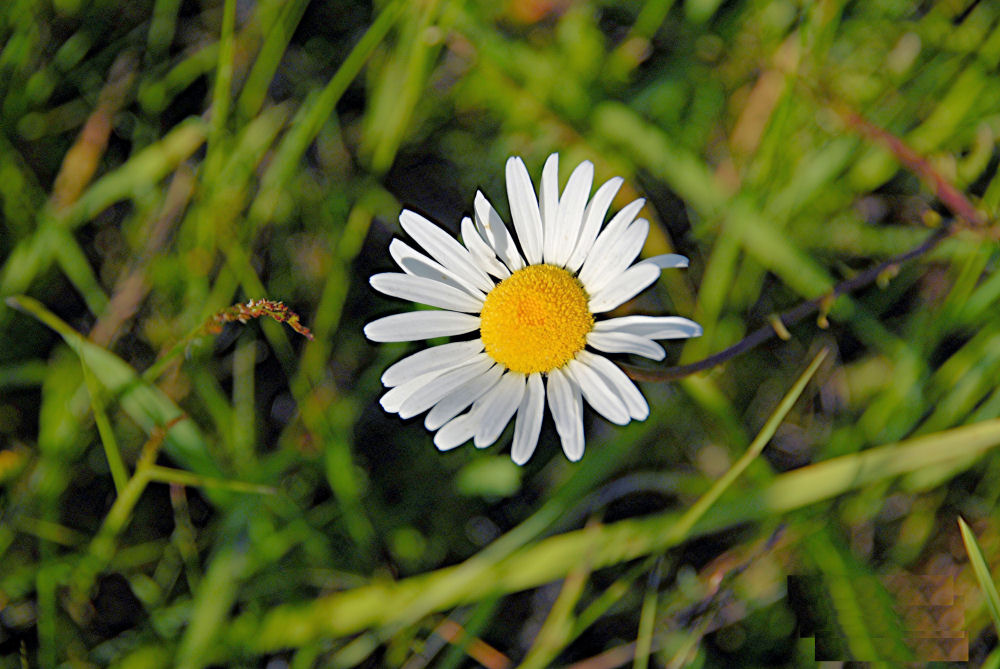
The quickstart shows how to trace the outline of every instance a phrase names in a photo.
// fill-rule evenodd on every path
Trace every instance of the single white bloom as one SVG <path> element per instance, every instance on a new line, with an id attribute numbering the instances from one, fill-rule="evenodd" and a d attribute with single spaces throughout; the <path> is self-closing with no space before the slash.
<path id="1" fill-rule="evenodd" d="M 560 196 L 558 188 L 558 155 L 552 154 L 545 163 L 537 197 L 522 159 L 511 157 L 506 164 L 506 181 L 515 237 L 481 192 L 476 194 L 473 219 L 464 218 L 461 228 L 463 244 L 417 213 L 405 209 L 399 217 L 403 228 L 427 255 L 396 239 L 389 251 L 403 272 L 372 275 L 370 285 L 384 294 L 439 308 L 387 316 L 367 324 L 364 334 L 374 342 L 412 341 L 477 332 L 476 338 L 429 348 L 404 358 L 386 370 L 381 380 L 389 390 L 380 401 L 385 410 L 407 418 L 428 411 L 424 422 L 439 449 L 448 450 L 471 440 L 480 449 L 492 444 L 516 415 L 511 458 L 520 466 L 530 458 L 538 441 L 546 400 L 567 458 L 578 461 L 584 452 L 582 412 L 584 400 L 609 421 L 622 425 L 648 417 L 649 407 L 639 390 L 616 364 L 587 348 L 608 353 L 632 353 L 660 361 L 666 354 L 656 340 L 696 337 L 702 333 L 700 325 L 681 317 L 630 316 L 597 320 L 595 316 L 616 308 L 655 282 L 663 268 L 686 268 L 688 259 L 672 253 L 634 263 L 647 238 L 649 222 L 636 216 L 645 202 L 640 199 L 628 204 L 601 229 L 609 207 L 623 180 L 617 177 L 602 185 L 590 199 L 594 168 L 587 160 L 574 170 Z"/>

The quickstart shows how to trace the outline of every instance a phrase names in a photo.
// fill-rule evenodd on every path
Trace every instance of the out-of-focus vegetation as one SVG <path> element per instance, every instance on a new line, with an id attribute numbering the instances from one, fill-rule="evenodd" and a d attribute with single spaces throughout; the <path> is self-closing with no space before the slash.
<path id="1" fill-rule="evenodd" d="M 812 666 L 813 659 L 953 660 L 965 647 L 974 663 L 1000 667 L 990 571 L 1000 558 L 996 513 L 1000 490 L 1000 280 L 995 220 L 1000 207 L 1000 6 L 993 2 L 636 0 L 623 2 L 391 0 L 369 4 L 326 0 L 7 0 L 0 4 L 0 261 L 0 543 L 0 664 L 13 667 L 390 666 Z M 368 274 L 391 266 L 387 250 L 402 206 L 422 211 L 456 233 L 478 187 L 504 210 L 503 165 L 509 155 L 522 155 L 535 176 L 551 151 L 561 152 L 563 176 L 581 159 L 593 160 L 598 178 L 627 177 L 617 207 L 641 194 L 654 229 L 645 252 L 679 251 L 692 259 L 622 311 L 689 315 L 705 327 L 705 337 L 671 347 L 668 362 L 691 362 L 723 349 L 782 312 L 921 242 L 940 225 L 955 226 L 947 241 L 790 329 L 788 335 L 677 383 L 643 385 L 653 413 L 623 430 L 587 415 L 587 453 L 580 464 L 567 463 L 549 424 L 529 465 L 514 467 L 503 445 L 438 454 L 421 423 L 385 415 L 377 404 L 382 369 L 414 347 L 367 343 L 360 328 L 375 316 L 411 307 L 369 291 Z M 941 185 L 917 176 L 849 118 L 855 112 L 902 140 L 982 211 L 981 223 L 959 220 L 935 196 Z M 212 319 L 231 305 L 264 298 L 285 303 L 316 336 L 311 342 L 280 322 L 281 311 Z"/>

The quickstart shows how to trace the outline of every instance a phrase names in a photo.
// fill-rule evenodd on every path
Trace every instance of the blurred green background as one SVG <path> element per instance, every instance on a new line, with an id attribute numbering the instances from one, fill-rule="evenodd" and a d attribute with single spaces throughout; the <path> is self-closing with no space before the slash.
<path id="1" fill-rule="evenodd" d="M 1000 281 L 994 220 L 1000 207 L 1000 6 L 993 2 L 656 0 L 573 2 L 562 0 L 344 2 L 336 0 L 7 0 L 0 5 L 0 262 L 0 527 L 0 667 L 649 667 L 814 666 L 814 659 L 922 661 L 968 658 L 973 665 L 996 667 L 1000 603 L 989 572 L 1000 556 L 996 511 L 1000 489 Z M 530 464 L 514 467 L 504 445 L 438 454 L 421 423 L 385 415 L 378 404 L 381 371 L 416 345 L 371 345 L 360 330 L 376 316 L 412 308 L 369 290 L 367 276 L 392 267 L 387 250 L 403 206 L 423 212 L 454 233 L 480 187 L 506 217 L 503 162 L 520 154 L 535 178 L 552 151 L 559 151 L 563 180 L 578 161 L 593 160 L 598 180 L 627 178 L 614 208 L 643 195 L 652 228 L 646 254 L 675 250 L 692 258 L 690 270 L 672 271 L 620 313 L 679 313 L 704 325 L 705 337 L 668 346 L 668 364 L 691 362 L 723 349 L 784 311 L 921 242 L 942 224 L 956 230 L 932 252 L 884 273 L 878 282 L 829 304 L 828 324 L 811 318 L 749 353 L 679 382 L 642 384 L 652 416 L 621 430 L 587 413 L 587 452 L 580 464 L 567 463 L 548 421 Z M 844 117 L 851 109 L 903 140 L 983 212 L 984 225 L 955 220 L 926 183 Z M 260 298 L 283 301 L 316 336 L 312 342 L 266 316 L 210 333 L 202 325 L 232 304 Z"/>

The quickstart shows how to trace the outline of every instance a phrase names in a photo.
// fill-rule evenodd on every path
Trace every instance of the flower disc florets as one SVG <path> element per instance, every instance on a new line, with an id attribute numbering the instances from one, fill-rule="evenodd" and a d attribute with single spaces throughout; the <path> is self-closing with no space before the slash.
<path id="1" fill-rule="evenodd" d="M 486 297 L 481 314 L 481 335 L 486 353 L 509 370 L 526 374 L 549 371 L 561 367 L 574 358 L 586 345 L 586 335 L 593 329 L 594 319 L 588 308 L 588 297 L 581 282 L 563 268 L 545 264 L 529 266 L 517 271 L 496 286 Z"/>

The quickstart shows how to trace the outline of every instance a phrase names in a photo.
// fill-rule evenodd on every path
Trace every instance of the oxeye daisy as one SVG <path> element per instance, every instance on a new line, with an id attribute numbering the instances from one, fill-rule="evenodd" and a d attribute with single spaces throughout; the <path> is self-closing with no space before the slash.
<path id="1" fill-rule="evenodd" d="M 406 209 L 399 215 L 403 230 L 426 251 L 426 255 L 395 238 L 388 250 L 403 272 L 372 275 L 370 285 L 384 294 L 439 308 L 392 315 L 370 322 L 363 331 L 370 340 L 381 342 L 413 341 L 476 333 L 476 337 L 434 346 L 400 360 L 385 371 L 381 381 L 389 389 L 380 400 L 384 409 L 407 419 L 427 411 L 424 423 L 439 450 L 453 449 L 471 439 L 479 449 L 493 444 L 516 414 L 511 458 L 523 465 L 534 453 L 547 403 L 566 456 L 576 462 L 584 453 L 583 399 L 609 421 L 621 425 L 648 417 L 649 408 L 642 394 L 618 366 L 599 353 L 631 353 L 661 361 L 666 351 L 655 341 L 700 336 L 701 326 L 685 318 L 638 316 L 601 318 L 655 282 L 663 268 L 684 268 L 688 263 L 684 256 L 667 254 L 633 263 L 645 243 L 650 223 L 636 216 L 645 202 L 641 198 L 625 206 L 602 228 L 609 207 L 623 180 L 616 176 L 598 188 L 591 199 L 594 166 L 587 160 L 574 169 L 561 195 L 558 188 L 558 155 L 553 153 L 545 163 L 537 197 L 523 160 L 514 156 L 506 163 L 506 184 L 515 238 L 481 191 L 476 193 L 473 218 L 461 221 L 461 243 L 426 218 Z"/>

